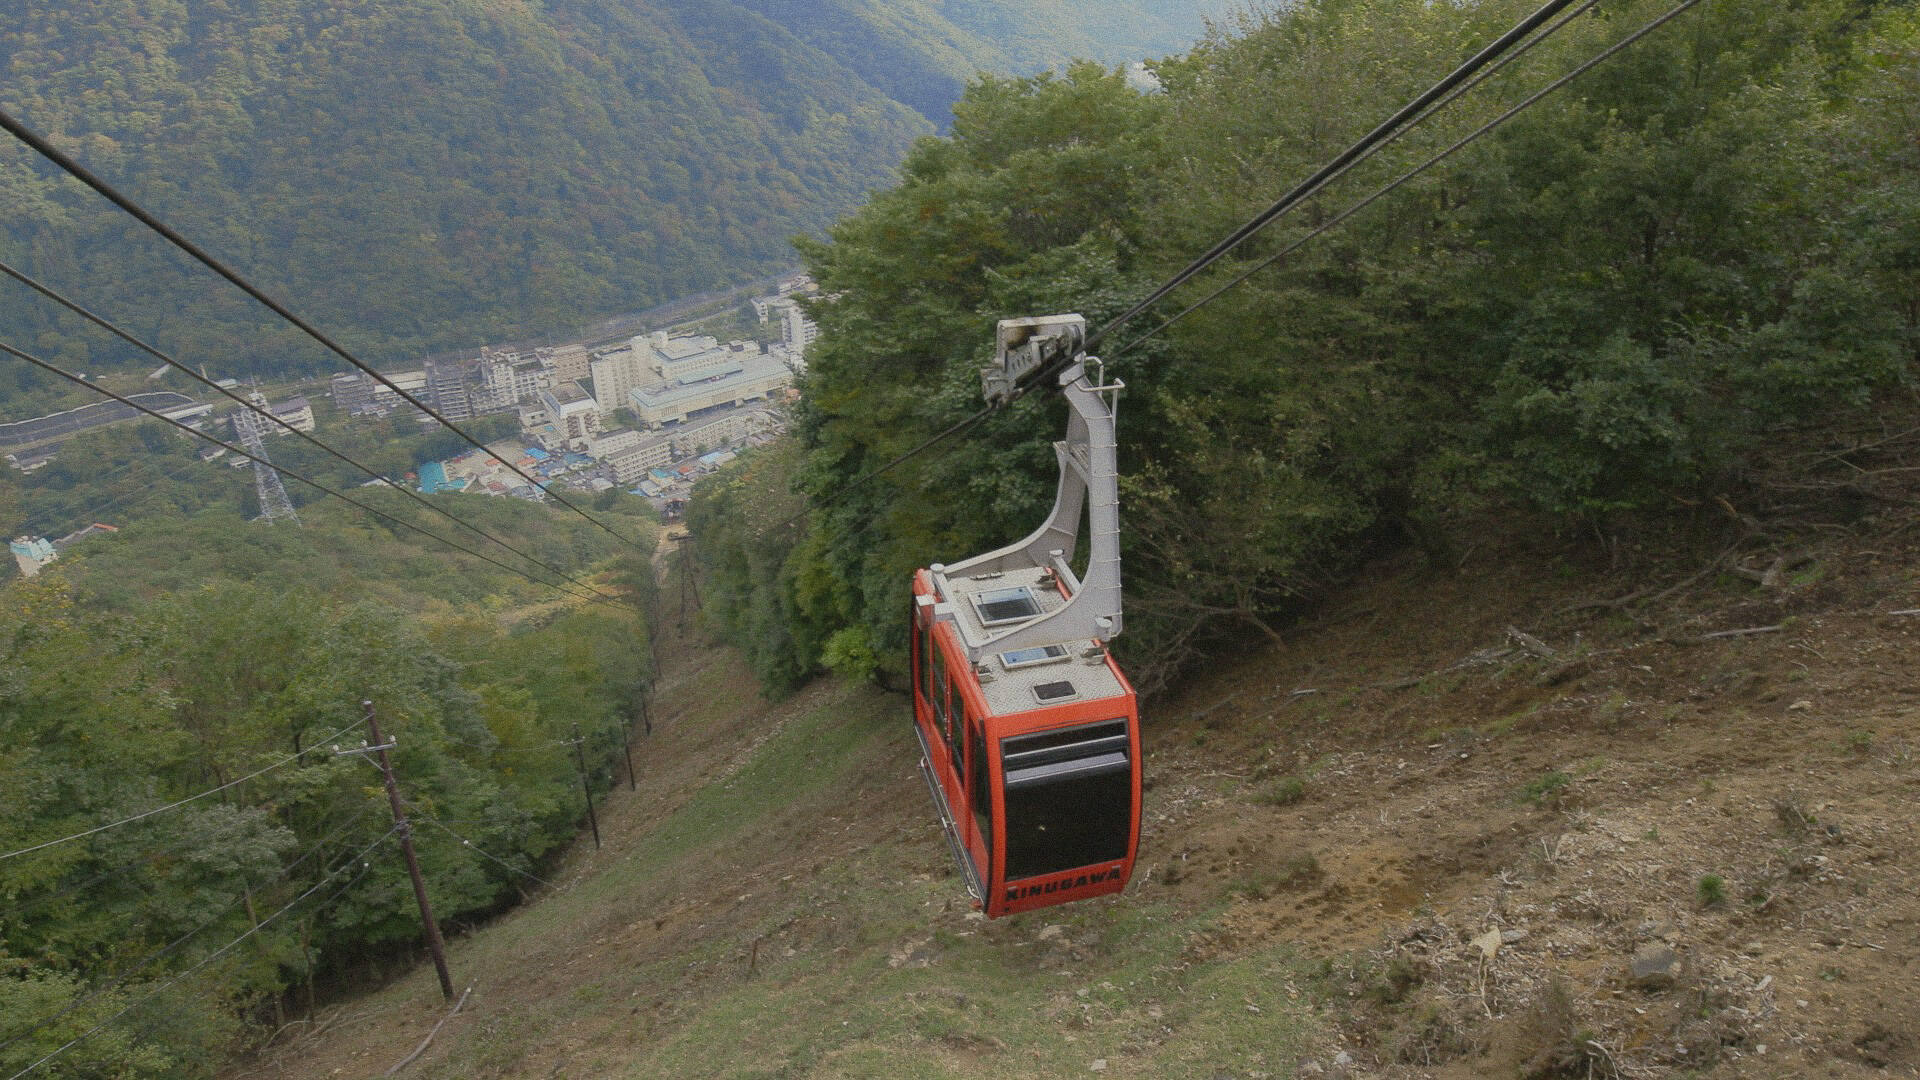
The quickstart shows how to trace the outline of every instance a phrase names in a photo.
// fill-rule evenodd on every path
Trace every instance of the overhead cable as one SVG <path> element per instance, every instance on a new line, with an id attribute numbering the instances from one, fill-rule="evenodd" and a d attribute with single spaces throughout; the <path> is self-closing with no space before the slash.
<path id="1" fill-rule="evenodd" d="M 0 861 L 53 847 L 173 810 L 234 787 L 278 769 L 299 759 L 327 741 L 359 726 L 357 721 L 321 738 L 313 745 L 282 758 L 274 763 L 234 780 L 202 792 L 150 810 L 66 836 L 1 854 Z M 0 349 L 11 351 L 4 343 L 0 343 Z"/>
<path id="2" fill-rule="evenodd" d="M 1545 6 L 1484 49 L 1295 188 L 1258 217 L 1230 235 L 1129 310 L 1088 337 L 1084 350 L 1091 352 L 1098 341 L 1178 287 L 1260 229 L 1369 158 L 1412 127 L 1423 122 L 1595 6 L 1599 0 L 1584 0 L 1571 11 L 1562 12 L 1575 0 L 1559 0 Z M 936 445 L 972 427 L 1001 406 L 992 405 L 837 489 L 828 497 L 829 504 Z M 1023 380 L 1014 397 L 1044 385 L 1074 358 L 1061 355 Z M 776 525 L 776 529 L 793 524 L 811 511 L 804 511 Z M 1559 18 L 1535 36 L 1534 31 L 1558 14 Z"/>
<path id="3" fill-rule="evenodd" d="M 1352 164 L 1375 145 L 1395 135 L 1430 106 L 1481 69 L 1514 47 L 1576 0 L 1551 0 L 1496 39 L 1296 186 L 1256 216 L 1232 232 L 1138 302 L 1088 336 L 1085 347 L 1089 353 L 1112 332 L 1151 307 L 1187 281 L 1196 276 Z"/>
<path id="4" fill-rule="evenodd" d="M 1634 32 L 1412 169 L 1344 210 L 1339 214 L 1280 250 L 1260 261 L 1204 297 L 1114 351 L 1112 357 L 1123 355 L 1247 280 L 1317 237 L 1337 226 L 1388 194 L 1404 185 L 1515 117 L 1520 113 L 1698 4 L 1702 0 L 1687 0 Z"/>
<path id="5" fill-rule="evenodd" d="M 366 855 L 399 829 L 395 825 L 313 886 L 224 945 L 190 968 L 153 989 L 119 1011 L 7 1078 L 7 1080 L 20 1080 L 166 990 L 198 972 L 320 890 L 354 862 L 361 862 L 361 871 L 319 905 L 324 906 L 353 887 L 370 868 L 371 864 L 363 861 Z"/>
<path id="6" fill-rule="evenodd" d="M 57 366 L 1 341 L 0 352 L 4 352 L 166 423 L 191 435 L 320 490 L 392 524 L 415 532 L 486 562 L 543 587 L 555 589 L 572 598 L 613 605 L 632 607 L 631 602 L 607 598 L 603 594 L 581 595 L 559 584 L 541 580 L 518 568 L 374 507 L 296 471 L 256 456 L 240 447 L 208 434 L 136 402 L 97 383 L 86 380 Z"/>
<path id="7" fill-rule="evenodd" d="M 479 451 L 490 453 L 486 447 L 453 423 L 268 294 L 133 201 L 5 111 L 0 108 L 0 127 L 41 155 L 244 292 L 321 345 L 372 378 Z M 635 547 L 646 550 L 638 540 L 623 535 L 503 458 L 502 464 L 538 490 L 552 496 L 560 504 L 607 533 Z"/>
<path id="8" fill-rule="evenodd" d="M 226 397 L 249 411 L 272 421 L 283 429 L 372 478 L 386 480 L 382 474 L 346 455 L 268 409 L 261 409 L 229 388 L 222 385 L 18 269 L 0 259 L 0 271 L 29 288 Z M 433 512 L 589 592 L 596 593 L 609 600 L 613 598 L 555 566 L 540 559 L 456 515 L 403 485 L 393 485 L 394 489 Z"/>
<path id="9" fill-rule="evenodd" d="M 249 884 L 223 908 L 210 917 L 119 973 L 117 977 L 83 996 L 74 997 L 66 1006 L 13 1035 L 0 1045 L 2 1051 L 60 1019 L 123 986 L 142 970 L 177 950 L 193 937 L 221 921 L 249 900 L 253 888 L 272 880 L 287 876 L 365 817 L 372 809 L 370 804 L 347 822 L 316 843 L 303 855 L 260 882 Z"/>
<path id="10" fill-rule="evenodd" d="M 421 820 L 433 825 L 475 853 L 512 872 L 549 888 L 560 888 L 555 883 L 511 864 L 504 860 L 485 851 L 433 817 L 423 817 Z"/>

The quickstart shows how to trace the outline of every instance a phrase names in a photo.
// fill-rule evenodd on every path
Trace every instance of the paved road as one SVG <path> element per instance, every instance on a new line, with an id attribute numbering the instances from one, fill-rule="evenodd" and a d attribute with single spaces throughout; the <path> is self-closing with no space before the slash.
<path id="1" fill-rule="evenodd" d="M 141 416 L 137 411 L 117 401 L 101 401 L 62 412 L 16 422 L 0 424 L 0 450 L 10 449 L 70 436 L 81 431 Z M 194 405 L 196 400 L 171 390 L 126 395 L 129 399 L 157 411 Z"/>

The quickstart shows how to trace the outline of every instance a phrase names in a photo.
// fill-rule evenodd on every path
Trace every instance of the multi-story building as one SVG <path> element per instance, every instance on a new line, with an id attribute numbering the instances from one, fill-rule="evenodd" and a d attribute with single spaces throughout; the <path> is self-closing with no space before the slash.
<path id="1" fill-rule="evenodd" d="M 553 368 L 540 358 L 522 358 L 512 365 L 513 385 L 517 400 L 523 400 L 555 386 L 557 382 Z"/>
<path id="2" fill-rule="evenodd" d="M 744 359 L 761 355 L 762 349 L 757 342 L 733 342 L 723 345 L 711 337 L 670 339 L 664 342 L 651 341 L 646 345 L 649 355 L 647 367 L 654 384 L 692 381 L 702 379 L 735 366 Z"/>
<path id="3" fill-rule="evenodd" d="M 361 371 L 336 373 L 331 376 L 329 394 L 337 407 L 348 416 L 358 416 L 372 411 L 374 399 L 374 382 Z"/>
<path id="4" fill-rule="evenodd" d="M 624 449 L 605 458 L 603 463 L 610 472 L 615 483 L 623 486 L 633 484 L 644 478 L 650 469 L 668 464 L 672 459 L 672 447 L 667 439 L 655 439 L 645 444 Z"/>
<path id="5" fill-rule="evenodd" d="M 288 434 L 287 427 L 302 432 L 313 432 L 316 426 L 314 414 L 310 403 L 305 396 L 298 395 L 286 401 L 268 406 L 271 414 L 288 426 L 272 425 L 272 429 L 280 434 Z"/>
<path id="6" fill-rule="evenodd" d="M 466 359 L 428 360 L 423 364 L 427 387 L 426 402 L 449 421 L 459 422 L 471 419 L 475 414 L 468 386 L 471 376 L 471 361 Z"/>
<path id="7" fill-rule="evenodd" d="M 603 414 L 610 414 L 627 404 L 628 394 L 643 381 L 640 355 L 631 341 L 627 346 L 595 354 L 590 361 L 590 374 L 595 400 Z"/>
<path id="8" fill-rule="evenodd" d="M 616 428 L 601 432 L 595 439 L 588 452 L 589 456 L 599 459 L 604 459 L 620 452 L 638 447 L 646 439 L 640 432 L 627 428 Z"/>
<path id="9" fill-rule="evenodd" d="M 806 315 L 803 309 L 795 302 L 790 299 L 782 313 L 782 341 L 793 360 L 803 364 L 807 349 L 819 337 L 819 328 Z"/>
<path id="10" fill-rule="evenodd" d="M 685 379 L 659 386 L 632 390 L 629 399 L 641 424 L 650 429 L 657 429 L 669 423 L 684 422 L 692 415 L 718 406 L 743 404 L 748 401 L 769 397 L 792 383 L 793 374 L 786 365 L 763 355 L 743 355 L 724 368 L 696 379 Z"/>
<path id="11" fill-rule="evenodd" d="M 586 383 L 591 377 L 591 355 L 584 344 L 574 343 L 556 347 L 538 349 L 536 355 L 554 369 L 556 381 L 563 383 L 567 382 Z"/>
<path id="12" fill-rule="evenodd" d="M 584 453 L 591 447 L 600 430 L 600 412 L 593 398 L 575 383 L 565 383 L 540 392 L 538 398 L 547 413 L 554 443 L 550 448 Z"/>

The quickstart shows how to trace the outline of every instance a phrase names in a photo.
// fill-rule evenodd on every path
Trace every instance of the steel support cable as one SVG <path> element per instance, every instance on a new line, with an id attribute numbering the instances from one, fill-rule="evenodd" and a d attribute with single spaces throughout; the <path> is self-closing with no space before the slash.
<path id="1" fill-rule="evenodd" d="M 153 418 L 158 419 L 195 437 L 320 490 L 390 523 L 415 532 L 486 562 L 542 587 L 554 589 L 571 598 L 632 608 L 631 602 L 606 597 L 601 594 L 581 595 L 559 584 L 540 580 L 525 571 L 367 504 L 293 470 L 256 457 L 246 450 L 173 419 L 98 384 L 88 381 L 13 346 L 0 341 L 0 351 L 117 401 Z"/>
<path id="2" fill-rule="evenodd" d="M 1291 191 L 1262 214 L 1223 241 L 1122 315 L 1108 322 L 1086 340 L 1085 349 L 1090 352 L 1097 342 L 1268 224 L 1381 151 L 1413 127 L 1424 122 L 1596 6 L 1599 0 L 1586 0 L 1570 11 L 1564 11 L 1573 1 L 1548 4 L 1478 54 Z M 1001 406 L 991 406 L 837 490 L 823 505 L 829 505 L 866 482 L 968 428 Z M 1461 148 L 1457 145 L 1314 231 L 1305 240 L 1324 233 L 1363 207 Z M 1015 399 L 1056 376 L 1073 358 L 1064 355 L 1034 371 L 1014 392 Z M 1200 306 L 1196 304 L 1111 354 L 1118 357 Z M 805 517 L 811 508 L 776 525 L 781 529 Z M 1276 255 L 1255 266 L 1254 272 L 1277 259 Z M 1552 19 L 1537 35 L 1534 31 Z"/>
<path id="3" fill-rule="evenodd" d="M 0 108 L 0 127 L 214 272 L 357 369 L 371 377 L 474 448 L 490 454 L 487 448 L 426 404 L 371 367 L 347 349 L 133 201 L 5 111 Z M 642 548 L 638 541 L 622 535 L 513 464 L 502 460 L 502 464 L 534 487 L 615 538 L 637 548 Z"/>
<path id="4" fill-rule="evenodd" d="M 255 887 L 288 875 L 364 818 L 373 809 L 370 804 L 348 821 L 311 847 L 297 859 L 257 883 L 249 883 L 239 895 L 212 916 L 140 960 L 110 982 L 81 997 L 77 997 L 62 1008 L 0 1043 L 1 1052 L 32 1034 L 123 986 L 141 971 L 176 951 L 192 938 L 227 917 L 242 905 Z"/>
<path id="5" fill-rule="evenodd" d="M 1447 93 L 1526 38 L 1576 0 L 1551 0 L 1485 47 L 1281 197 L 1277 201 L 1189 263 L 1150 294 L 1088 336 L 1084 349 L 1091 353 L 1100 341 L 1211 265 L 1358 160 L 1369 148 L 1395 135 Z"/>
<path id="6" fill-rule="evenodd" d="M 1535 104 L 1698 4 L 1702 0 L 1687 0 L 1681 3 L 1488 122 L 1290 244 L 1255 264 L 1225 284 L 1113 352 L 1114 357 L 1123 355 L 1249 279 L 1254 275 L 1350 218 L 1393 191 L 1410 182 Z"/>
<path id="7" fill-rule="evenodd" d="M 348 456 L 267 409 L 260 409 L 238 394 L 127 331 L 4 261 L 0 259 L 0 271 L 48 299 L 231 400 L 242 407 L 272 421 L 283 429 L 372 478 L 385 479 L 381 474 Z M 456 515 L 404 486 L 394 485 L 395 489 L 416 503 L 582 589 L 613 599 L 599 590 Z"/>
<path id="8" fill-rule="evenodd" d="M 213 788 L 159 807 L 112 822 L 59 838 L 1 854 L 0 861 L 42 850 L 138 821 L 181 807 L 239 785 L 283 767 L 314 751 L 320 745 L 359 726 L 357 721 L 315 741 L 314 745 L 290 755 L 247 775 Z M 9 347 L 0 342 L 0 350 L 11 351 Z"/>
<path id="9" fill-rule="evenodd" d="M 1287 211 L 1294 210 L 1397 141 L 1411 130 L 1439 113 L 1456 100 L 1478 87 L 1576 19 L 1599 5 L 1599 0 L 1584 0 L 1576 7 L 1562 13 L 1550 24 L 1503 54 L 1467 81 L 1457 85 L 1414 116 L 1393 133 L 1373 144 L 1339 168 L 1302 186 Z M 1057 355 L 1014 388 L 1013 397 L 1017 398 L 1046 383 L 1073 359 L 1067 355 Z M 1108 354 L 1117 357 L 1127 350 L 1121 349 Z M 1116 324 L 1110 324 L 1101 330 L 1102 335 Z"/>
<path id="10" fill-rule="evenodd" d="M 354 862 L 363 860 L 367 854 L 398 830 L 395 825 L 309 889 L 190 968 L 143 995 L 127 1006 L 6 1079 L 17 1080 L 33 1072 L 166 990 L 198 972 L 240 944 L 321 889 Z M 320 904 L 322 908 L 353 887 L 371 867 L 363 862 L 361 870 L 340 889 Z"/>

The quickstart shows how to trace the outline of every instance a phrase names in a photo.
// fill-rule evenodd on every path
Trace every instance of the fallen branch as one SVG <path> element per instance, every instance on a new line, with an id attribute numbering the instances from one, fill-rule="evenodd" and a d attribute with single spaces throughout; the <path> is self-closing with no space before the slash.
<path id="1" fill-rule="evenodd" d="M 1700 636 L 1699 640 L 1703 641 L 1722 638 L 1738 637 L 1777 632 L 1783 629 L 1783 625 L 1773 625 L 1711 632 Z"/>
<path id="2" fill-rule="evenodd" d="M 383 1075 L 387 1077 L 393 1077 L 423 1054 L 430 1046 L 439 1032 L 445 1024 L 459 1014 L 472 991 L 473 987 L 469 984 L 453 1007 L 429 1032 L 423 1041 L 406 1057 L 387 1070 Z"/>

